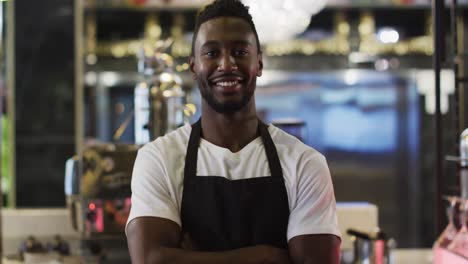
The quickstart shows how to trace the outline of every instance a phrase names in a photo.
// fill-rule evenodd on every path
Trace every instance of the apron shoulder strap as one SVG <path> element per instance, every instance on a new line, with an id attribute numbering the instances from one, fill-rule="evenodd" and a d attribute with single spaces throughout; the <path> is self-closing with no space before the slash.
<path id="1" fill-rule="evenodd" d="M 268 126 L 265 124 L 260 120 L 259 121 L 259 127 L 260 133 L 265 149 L 272 177 L 276 177 L 282 179 L 283 179 L 282 167 L 281 166 L 280 160 L 277 153 L 277 150 L 274 143 L 268 130 Z"/>
<path id="2" fill-rule="evenodd" d="M 192 175 L 196 175 L 197 163 L 197 159 L 199 143 L 201 135 L 201 117 L 197 122 L 192 125 L 192 131 L 191 131 L 187 149 L 185 161 L 184 178 L 184 187 L 188 184 L 190 179 Z"/>

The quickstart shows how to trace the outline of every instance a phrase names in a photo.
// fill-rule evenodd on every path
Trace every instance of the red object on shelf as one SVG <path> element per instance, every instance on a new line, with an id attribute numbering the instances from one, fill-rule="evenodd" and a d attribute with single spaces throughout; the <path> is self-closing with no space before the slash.
<path id="1" fill-rule="evenodd" d="M 148 0 L 130 0 L 129 2 L 131 5 L 142 6 L 146 5 L 147 1 Z"/>
<path id="2" fill-rule="evenodd" d="M 385 241 L 383 240 L 379 240 L 375 242 L 375 260 L 376 264 L 384 264 L 384 258 L 385 252 L 384 254 L 385 248 Z"/>
<path id="3" fill-rule="evenodd" d="M 449 251 L 447 249 L 438 247 L 434 247 L 433 249 L 434 257 L 434 264 L 468 264 L 468 259 L 464 257 Z"/>

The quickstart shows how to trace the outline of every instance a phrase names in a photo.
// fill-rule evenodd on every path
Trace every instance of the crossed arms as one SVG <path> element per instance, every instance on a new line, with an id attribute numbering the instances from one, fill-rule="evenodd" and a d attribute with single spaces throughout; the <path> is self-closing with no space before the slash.
<path id="1" fill-rule="evenodd" d="M 340 246 L 341 240 L 336 236 L 329 234 L 307 235 L 296 236 L 289 241 L 289 250 L 280 249 L 265 245 L 259 245 L 222 252 L 204 252 L 198 251 L 190 245 L 190 241 L 182 238 L 179 225 L 172 221 L 163 218 L 153 217 L 139 217 L 132 220 L 127 227 L 127 236 L 128 246 L 133 264 L 163 264 L 167 263 L 176 264 L 183 264 L 187 263 L 194 264 L 209 264 L 213 263 L 220 264 L 283 264 L 291 263 L 296 264 L 338 264 L 340 260 Z"/>

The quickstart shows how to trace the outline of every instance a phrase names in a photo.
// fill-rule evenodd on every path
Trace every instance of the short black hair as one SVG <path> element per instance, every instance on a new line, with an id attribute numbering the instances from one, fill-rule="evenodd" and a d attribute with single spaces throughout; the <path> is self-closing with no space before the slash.
<path id="1" fill-rule="evenodd" d="M 252 17 L 248 10 L 250 8 L 238 0 L 216 0 L 210 4 L 209 4 L 204 7 L 199 11 L 196 19 L 195 28 L 193 36 L 191 50 L 193 56 L 194 54 L 194 48 L 196 39 L 201 25 L 205 22 L 215 18 L 224 17 L 233 17 L 242 19 L 248 23 L 251 27 L 256 39 L 257 47 L 259 52 L 261 52 L 261 48 L 260 43 L 256 29 Z"/>

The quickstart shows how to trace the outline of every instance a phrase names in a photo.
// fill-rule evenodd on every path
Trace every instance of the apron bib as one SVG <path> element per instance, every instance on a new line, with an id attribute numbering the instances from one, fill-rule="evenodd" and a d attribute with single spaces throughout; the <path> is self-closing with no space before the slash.
<path id="1" fill-rule="evenodd" d="M 200 251 L 222 251 L 263 244 L 287 249 L 287 230 L 289 215 L 289 209 L 288 198 L 280 163 L 275 146 L 268 131 L 268 127 L 259 120 L 259 130 L 264 145 L 271 174 L 271 177 L 260 177 L 238 180 L 229 180 L 220 176 L 196 176 L 198 148 L 201 136 L 201 118 L 192 127 L 186 155 L 184 174 L 184 185 L 181 210 L 182 230 L 183 234 L 187 233 Z"/>

